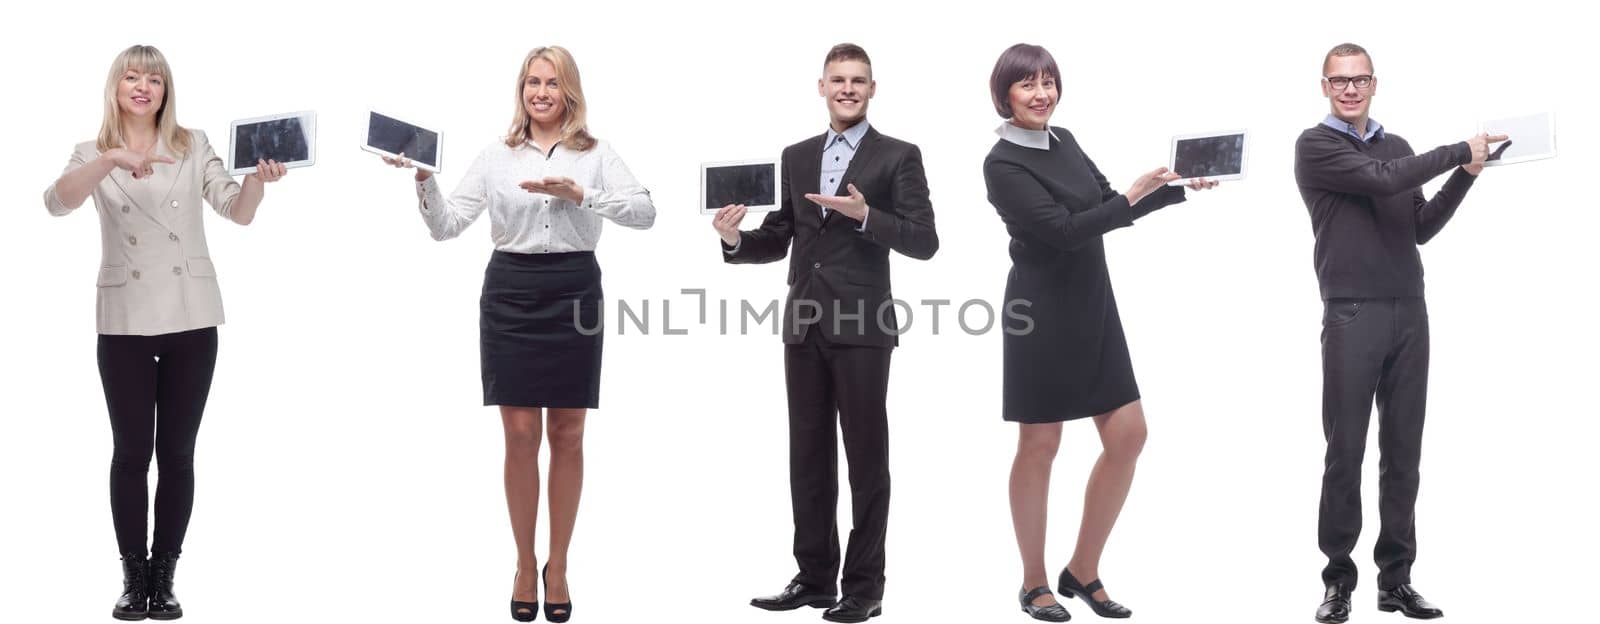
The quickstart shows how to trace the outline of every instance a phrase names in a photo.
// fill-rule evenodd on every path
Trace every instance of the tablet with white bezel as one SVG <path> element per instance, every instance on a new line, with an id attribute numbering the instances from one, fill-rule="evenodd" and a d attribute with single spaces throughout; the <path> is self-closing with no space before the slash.
<path id="1" fill-rule="evenodd" d="M 1248 133 L 1244 130 L 1226 131 L 1181 135 L 1172 137 L 1169 169 L 1182 177 L 1169 183 L 1169 187 L 1185 185 L 1196 178 L 1204 178 L 1209 181 L 1241 180 L 1246 177 L 1248 158 Z"/>
<path id="2" fill-rule="evenodd" d="M 230 174 L 236 175 L 255 173 L 258 161 L 271 160 L 283 164 L 288 168 L 310 167 L 315 161 L 316 115 L 314 111 L 302 111 L 233 121 L 230 126 Z"/>
<path id="3" fill-rule="evenodd" d="M 1491 144 L 1489 149 L 1491 156 L 1484 166 L 1499 166 L 1553 158 L 1556 154 L 1556 141 L 1554 113 L 1540 113 L 1487 121 L 1480 124 L 1479 131 L 1493 135 L 1505 134 L 1510 138 L 1506 142 Z"/>
<path id="4" fill-rule="evenodd" d="M 743 204 L 749 212 L 773 211 L 779 209 L 780 173 L 780 159 L 753 159 L 749 160 L 707 163 L 701 164 L 701 214 L 713 214 L 726 205 Z"/>
<path id="5" fill-rule="evenodd" d="M 362 150 L 393 158 L 403 155 L 410 160 L 415 167 L 438 174 L 442 166 L 442 135 L 438 132 L 375 112 L 369 112 L 366 134 Z"/>

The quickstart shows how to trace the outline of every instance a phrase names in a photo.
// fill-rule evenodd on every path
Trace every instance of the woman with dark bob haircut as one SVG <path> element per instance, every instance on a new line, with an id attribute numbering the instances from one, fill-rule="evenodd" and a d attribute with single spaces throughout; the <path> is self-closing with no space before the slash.
<path id="1" fill-rule="evenodd" d="M 1102 552 L 1127 495 L 1146 434 L 1145 419 L 1107 269 L 1102 236 L 1156 210 L 1185 200 L 1184 189 L 1166 185 L 1180 177 L 1163 167 L 1138 176 L 1122 194 L 1114 190 L 1067 129 L 1047 124 L 1060 98 L 1061 74 L 1053 57 L 1041 46 L 1017 43 L 1000 55 L 989 80 L 995 110 L 1005 121 L 996 131 L 1000 138 L 983 162 L 987 194 L 1009 232 L 1012 267 L 1007 278 L 1006 302 L 1029 301 L 1027 318 L 1008 318 L 1004 341 L 1003 419 L 1019 423 L 1018 445 L 1010 478 L 1011 511 L 1023 565 L 1023 583 L 1019 598 L 1023 611 L 1038 620 L 1064 622 L 1071 616 L 1051 595 L 1044 559 L 1049 479 L 1065 421 L 1092 417 L 1104 448 L 1088 480 L 1082 521 L 1074 554 L 1059 576 L 1057 590 L 1067 597 L 1081 597 L 1100 617 L 1127 618 L 1132 611 L 1108 598 L 1097 576 Z M 1194 190 L 1214 187 L 1216 182 L 1196 180 L 1187 185 Z"/>

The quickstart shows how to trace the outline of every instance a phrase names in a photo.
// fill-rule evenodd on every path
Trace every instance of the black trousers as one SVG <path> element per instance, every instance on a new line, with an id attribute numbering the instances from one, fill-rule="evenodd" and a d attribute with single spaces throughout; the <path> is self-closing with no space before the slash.
<path id="1" fill-rule="evenodd" d="M 1419 471 L 1429 363 L 1429 325 L 1423 298 L 1395 299 L 1334 299 L 1326 301 L 1322 339 L 1323 369 L 1323 425 L 1327 444 L 1318 529 L 1320 548 L 1329 560 L 1321 575 L 1325 583 L 1355 585 L 1358 571 L 1351 557 L 1363 523 L 1360 494 L 1361 468 L 1374 397 L 1379 417 L 1379 507 L 1381 524 L 1374 552 L 1380 590 L 1410 582 L 1410 571 L 1416 555 L 1414 509 L 1419 487 Z"/>
<path id="2" fill-rule="evenodd" d="M 119 550 L 123 554 L 147 554 L 148 468 L 153 453 L 158 463 L 159 476 L 155 502 L 155 528 L 152 549 L 156 552 L 179 554 L 193 507 L 195 441 L 213 376 L 217 352 L 217 331 L 214 327 L 154 336 L 100 335 L 97 348 L 99 368 L 112 428 L 114 447 L 110 473 L 111 509 Z"/>
<path id="3" fill-rule="evenodd" d="M 800 571 L 794 580 L 833 592 L 840 572 L 840 550 L 836 514 L 838 494 L 836 421 L 843 433 L 854 518 L 843 563 L 842 586 L 843 594 L 881 600 L 884 586 L 885 542 L 890 494 L 886 398 L 892 348 L 847 345 L 829 342 L 813 327 L 802 344 L 785 346 L 785 365 L 789 415 L 790 475 L 794 533 L 793 551 Z"/>

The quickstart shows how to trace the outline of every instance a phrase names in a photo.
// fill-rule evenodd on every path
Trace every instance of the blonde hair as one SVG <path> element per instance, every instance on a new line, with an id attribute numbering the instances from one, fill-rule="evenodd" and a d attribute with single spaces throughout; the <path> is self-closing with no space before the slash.
<path id="1" fill-rule="evenodd" d="M 517 148 L 529 142 L 532 120 L 524 105 L 523 90 L 527 73 L 534 62 L 541 59 L 550 63 L 555 69 L 559 88 L 564 102 L 564 113 L 561 125 L 560 142 L 577 151 L 588 151 L 598 142 L 588 131 L 586 123 L 586 107 L 577 66 L 569 52 L 560 46 L 537 47 L 528 53 L 517 76 L 515 95 L 515 112 L 505 142 L 508 147 Z"/>
<path id="2" fill-rule="evenodd" d="M 123 115 L 117 96 L 119 83 L 128 70 L 160 75 L 164 80 L 164 93 L 161 106 L 156 113 L 156 124 L 159 143 L 165 143 L 176 155 L 184 155 L 190 150 L 190 133 L 178 124 L 176 112 L 176 88 L 170 67 L 161 52 L 153 46 L 134 45 L 121 52 L 112 63 L 106 79 L 103 122 L 97 139 L 97 147 L 101 152 L 126 146 L 122 128 Z"/>

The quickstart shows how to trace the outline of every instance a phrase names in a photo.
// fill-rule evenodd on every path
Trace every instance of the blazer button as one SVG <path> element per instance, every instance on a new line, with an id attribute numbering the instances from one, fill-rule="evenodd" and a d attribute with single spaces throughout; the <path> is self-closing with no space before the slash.
<path id="1" fill-rule="evenodd" d="M 181 275 L 182 271 L 180 267 L 174 266 L 172 269 L 172 273 L 175 275 Z"/>
<path id="2" fill-rule="evenodd" d="M 175 242 L 179 240 L 179 237 L 174 233 L 169 233 L 169 238 L 170 240 Z"/>
<path id="3" fill-rule="evenodd" d="M 820 269 L 822 265 L 819 261 L 818 263 L 814 263 L 814 269 Z"/>
<path id="4" fill-rule="evenodd" d="M 177 200 L 173 200 L 169 205 L 173 208 L 177 208 L 179 207 L 179 203 Z"/>
<path id="5" fill-rule="evenodd" d="M 128 237 L 128 241 L 130 245 L 137 245 L 137 237 L 131 235 Z"/>
<path id="6" fill-rule="evenodd" d="M 142 273 L 138 270 L 133 270 L 131 273 L 131 277 L 134 279 L 140 279 Z"/>

